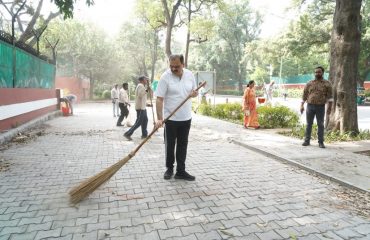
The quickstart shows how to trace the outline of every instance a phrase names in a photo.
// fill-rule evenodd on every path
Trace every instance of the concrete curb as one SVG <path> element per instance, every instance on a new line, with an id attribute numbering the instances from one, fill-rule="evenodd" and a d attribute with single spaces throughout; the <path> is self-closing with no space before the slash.
<path id="1" fill-rule="evenodd" d="M 267 157 L 269 157 L 279 161 L 286 164 L 289 164 L 302 169 L 309 172 L 309 173 L 313 173 L 318 175 L 324 178 L 337 183 L 350 189 L 352 189 L 360 191 L 366 193 L 370 193 L 370 191 L 354 185 L 351 183 L 337 178 L 331 175 L 315 169 L 306 166 L 293 160 L 276 155 L 264 150 L 254 147 L 238 141 L 231 139 L 231 142 L 248 149 L 261 154 Z"/>
<path id="2" fill-rule="evenodd" d="M 23 132 L 29 129 L 40 125 L 48 120 L 52 119 L 56 117 L 61 116 L 61 112 L 60 110 L 56 110 L 56 111 L 51 112 L 40 117 L 32 120 L 24 124 L 23 124 L 16 128 L 12 129 L 0 134 L 0 144 L 3 144 L 9 141 L 13 138 L 19 133 Z"/>

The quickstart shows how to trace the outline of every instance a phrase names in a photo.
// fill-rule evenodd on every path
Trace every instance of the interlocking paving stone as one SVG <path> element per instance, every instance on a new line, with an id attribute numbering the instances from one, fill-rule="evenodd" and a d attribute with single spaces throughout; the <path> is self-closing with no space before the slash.
<path id="1" fill-rule="evenodd" d="M 30 232 L 32 233 L 22 234 L 11 234 L 10 239 L 11 240 L 33 240 L 35 237 L 37 233 L 38 232 Z"/>
<path id="2" fill-rule="evenodd" d="M 191 226 L 184 226 L 180 227 L 181 231 L 185 237 L 186 236 L 194 233 L 200 233 L 205 232 L 203 228 L 199 225 L 193 225 Z"/>
<path id="3" fill-rule="evenodd" d="M 6 220 L 0 221 L 0 228 L 7 227 L 12 227 L 17 226 L 20 221 L 20 219 L 15 219 L 13 220 Z"/>
<path id="4" fill-rule="evenodd" d="M 257 236 L 262 240 L 280 239 L 280 236 L 274 231 L 267 231 L 269 232 L 260 233 L 256 233 Z"/>
<path id="5" fill-rule="evenodd" d="M 37 224 L 32 224 L 28 225 L 27 232 L 40 231 L 45 231 L 51 229 L 52 223 L 53 222 L 49 222 L 45 223 Z"/>
<path id="6" fill-rule="evenodd" d="M 67 226 L 62 228 L 61 236 L 63 236 L 76 233 L 82 233 L 86 232 L 86 225 L 81 225 L 79 226 L 73 226 L 69 227 Z"/>
<path id="7" fill-rule="evenodd" d="M 27 227 L 27 225 L 22 225 L 24 226 L 4 227 L 0 233 L 0 236 L 5 235 L 16 233 L 24 233 L 26 231 Z"/>
<path id="8" fill-rule="evenodd" d="M 161 222 L 157 222 L 148 224 L 144 224 L 145 232 L 149 233 L 150 232 L 161 229 L 164 230 L 168 229 L 168 226 L 167 226 L 165 221 L 159 221 Z"/>
<path id="9" fill-rule="evenodd" d="M 77 106 L 75 116 L 68 118 L 57 118 L 47 122 L 44 134 L 24 144 L 11 145 L 8 149 L 0 151 L 0 157 L 15 163 L 9 170 L 0 174 L 0 239 L 20 239 L 50 237 L 62 239 L 172 239 L 176 240 L 241 239 L 289 239 L 293 233 L 299 239 L 326 239 L 325 235 L 334 239 L 369 239 L 370 220 L 362 217 L 352 210 L 335 208 L 340 203 L 345 206 L 345 201 L 337 197 L 335 193 L 340 187 L 334 184 L 326 184 L 320 179 L 307 173 L 251 151 L 229 142 L 229 138 L 238 138 L 247 133 L 237 125 L 194 115 L 190 134 L 186 169 L 197 177 L 196 181 L 189 182 L 172 179 L 168 181 L 163 179 L 164 159 L 163 128 L 142 147 L 139 152 L 108 181 L 81 203 L 74 205 L 68 204 L 68 191 L 75 185 L 115 163 L 128 154 L 140 141 L 140 133 L 133 135 L 134 141 L 128 142 L 122 138 L 123 129 L 113 126 L 108 104 L 88 103 Z"/>
<path id="10" fill-rule="evenodd" d="M 214 230 L 215 231 L 212 231 L 204 233 L 198 233 L 194 234 L 196 235 L 198 239 L 205 239 L 214 240 L 223 239 L 223 238 L 218 232 Z"/>
<path id="11" fill-rule="evenodd" d="M 171 229 L 165 230 L 158 230 L 159 235 L 161 239 L 166 239 L 166 238 L 182 236 L 182 233 L 179 227 L 176 227 Z"/>
<path id="12" fill-rule="evenodd" d="M 351 239 L 359 237 L 362 237 L 363 235 L 351 229 L 344 229 L 340 230 L 334 231 L 335 234 L 345 239 Z"/>
<path id="13" fill-rule="evenodd" d="M 354 227 L 353 230 L 361 234 L 366 235 L 370 234 L 370 224 L 361 224 L 361 225 Z"/>
<path id="14" fill-rule="evenodd" d="M 39 239 L 52 238 L 52 237 L 56 238 L 60 236 L 62 229 L 63 228 L 57 228 L 59 229 L 55 229 L 46 231 L 38 231 L 35 237 L 35 239 Z"/>

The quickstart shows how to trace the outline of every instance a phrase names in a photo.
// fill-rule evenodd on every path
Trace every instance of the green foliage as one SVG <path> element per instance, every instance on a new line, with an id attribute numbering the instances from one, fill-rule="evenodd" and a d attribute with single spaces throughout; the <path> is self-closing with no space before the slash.
<path id="1" fill-rule="evenodd" d="M 287 89 L 288 98 L 302 98 L 303 93 L 303 89 L 301 88 L 295 88 L 293 89 Z"/>
<path id="2" fill-rule="evenodd" d="M 238 103 L 229 103 L 225 104 L 218 104 L 215 106 L 207 104 L 201 104 L 198 109 L 198 112 L 204 115 L 220 119 L 224 119 L 229 120 L 233 122 L 237 122 L 239 123 L 241 122 L 243 118 L 243 114 L 241 110 L 241 105 Z"/>
<path id="3" fill-rule="evenodd" d="M 75 1 L 71 0 L 50 0 L 55 3 L 55 4 L 59 9 L 59 10 L 63 15 L 64 19 L 71 18 L 73 18 L 73 13 L 74 5 Z M 90 6 L 94 4 L 94 0 L 86 0 L 86 5 Z"/>
<path id="4" fill-rule="evenodd" d="M 298 115 L 287 107 L 283 106 L 261 106 L 257 108 L 258 116 L 258 120 L 261 127 L 268 128 L 281 128 L 292 127 L 297 125 L 299 121 L 299 119 Z"/>
<path id="5" fill-rule="evenodd" d="M 99 98 L 103 96 L 104 89 L 95 88 L 93 91 L 94 96 L 98 96 Z"/>
<path id="6" fill-rule="evenodd" d="M 325 142 L 329 142 L 327 143 L 334 142 L 353 141 L 370 140 L 370 131 L 368 130 L 363 130 L 365 131 L 361 131 L 357 134 L 356 134 L 352 132 L 348 132 L 341 134 L 340 131 L 331 131 L 327 132 L 327 131 L 324 132 L 324 136 Z M 306 125 L 300 125 L 295 127 L 294 127 L 290 130 L 292 131 L 288 131 L 278 132 L 283 135 L 297 138 L 302 139 L 305 137 L 305 133 Z M 314 124 L 312 128 L 311 140 L 317 140 L 317 134 L 318 128 L 316 124 Z"/>
<path id="7" fill-rule="evenodd" d="M 83 76 L 94 79 L 91 83 L 92 87 L 102 84 L 103 82 L 111 84 L 115 83 L 117 76 L 120 76 L 117 69 L 120 63 L 118 61 L 116 52 L 112 45 L 108 40 L 103 31 L 90 24 L 83 23 L 70 19 L 71 20 L 60 21 L 56 21 L 49 25 L 44 34 L 44 37 L 48 39 L 51 43 L 59 42 L 58 46 L 57 63 L 58 74 L 65 76 Z M 43 46 L 49 46 L 43 37 Z"/>
<path id="8" fill-rule="evenodd" d="M 213 38 L 208 41 L 198 45 L 193 45 L 191 54 L 189 58 L 191 62 L 189 62 L 190 68 L 202 70 L 215 69 L 217 73 L 217 79 L 230 79 L 239 87 L 238 91 L 243 91 L 242 86 L 243 82 L 246 77 L 246 62 L 244 56 L 244 50 L 245 44 L 257 38 L 260 32 L 261 16 L 257 13 L 252 11 L 249 5 L 248 1 L 236 1 L 234 2 L 220 5 L 221 11 L 216 15 L 215 13 L 215 25 Z"/>
<path id="9" fill-rule="evenodd" d="M 270 107 L 272 106 L 262 106 L 257 109 L 259 114 L 259 122 L 262 128 L 279 128 L 292 127 L 298 124 L 299 119 L 297 114 L 292 111 L 288 108 L 284 106 Z M 243 121 L 244 115 L 240 103 L 227 103 L 225 104 L 217 104 L 216 106 L 205 104 L 201 104 L 198 109 L 198 113 L 208 116 L 233 122 L 240 123 Z"/>
<path id="10" fill-rule="evenodd" d="M 370 97 L 370 89 L 366 89 L 364 92 L 366 98 L 367 96 L 367 98 Z"/>
<path id="11" fill-rule="evenodd" d="M 105 99 L 110 99 L 111 97 L 111 92 L 108 90 L 104 90 L 102 93 L 102 98 Z"/>

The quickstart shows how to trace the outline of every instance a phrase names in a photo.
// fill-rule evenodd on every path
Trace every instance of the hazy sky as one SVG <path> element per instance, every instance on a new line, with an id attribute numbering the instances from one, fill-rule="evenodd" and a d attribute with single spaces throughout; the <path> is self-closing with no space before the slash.
<path id="1" fill-rule="evenodd" d="M 95 5 L 91 7 L 85 6 L 85 1 L 77 1 L 75 12 L 75 18 L 77 19 L 91 21 L 97 24 L 112 36 L 118 33 L 120 27 L 123 22 L 128 21 L 132 17 L 135 3 L 135 0 L 95 0 Z M 262 27 L 261 37 L 266 37 L 273 36 L 279 32 L 284 27 L 288 24 L 292 16 L 285 13 L 285 9 L 289 6 L 291 0 L 250 0 L 251 6 L 259 10 L 264 15 L 265 15 Z"/>

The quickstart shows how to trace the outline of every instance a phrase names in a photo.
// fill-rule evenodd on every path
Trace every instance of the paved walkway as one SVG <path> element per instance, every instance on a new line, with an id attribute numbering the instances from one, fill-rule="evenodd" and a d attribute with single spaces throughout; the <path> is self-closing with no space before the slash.
<path id="1" fill-rule="evenodd" d="M 276 156 L 267 156 L 245 148 L 242 144 L 263 149 L 263 133 L 270 140 L 276 135 L 244 129 L 237 125 L 196 115 L 193 120 L 188 151 L 187 170 L 198 177 L 194 183 L 172 179 L 168 181 L 163 179 L 164 165 L 164 150 L 162 129 L 108 182 L 79 204 L 74 206 L 69 204 L 67 192 L 70 188 L 126 156 L 140 141 L 140 128 L 134 133 L 132 142 L 126 141 L 122 136 L 124 129 L 115 126 L 116 119 L 112 119 L 110 103 L 77 105 L 74 116 L 57 118 L 46 122 L 43 128 L 36 130 L 37 136 L 22 143 L 12 143 L 0 151 L 0 198 L 0 239 L 181 239 L 267 239 L 370 239 L 369 207 L 365 205 L 358 206 L 352 203 L 366 199 L 366 195 L 356 192 L 350 192 L 334 183 L 308 173 L 296 167 L 276 161 Z M 276 140 L 279 145 L 269 149 L 286 157 L 286 153 L 291 152 L 290 156 L 304 155 L 303 151 L 316 152 L 316 146 L 305 148 L 295 144 L 293 140 L 284 142 Z M 283 148 L 285 142 L 290 150 L 277 151 L 278 147 Z M 334 147 L 329 146 L 321 152 L 334 151 Z"/>

